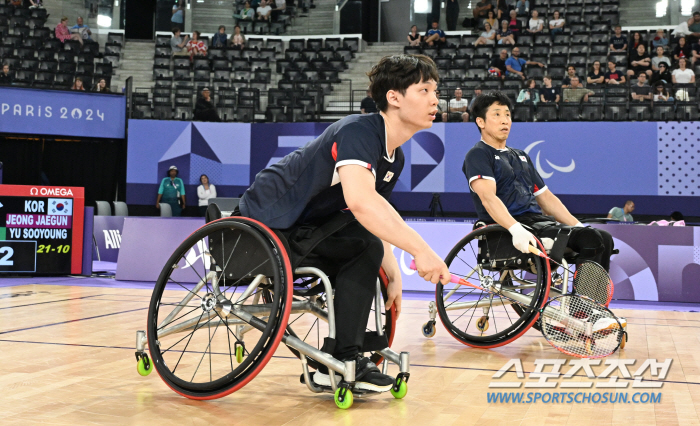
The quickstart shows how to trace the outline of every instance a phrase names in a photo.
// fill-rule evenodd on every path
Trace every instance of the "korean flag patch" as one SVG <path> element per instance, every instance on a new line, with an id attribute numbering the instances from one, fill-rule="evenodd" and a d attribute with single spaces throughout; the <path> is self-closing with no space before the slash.
<path id="1" fill-rule="evenodd" d="M 389 171 L 386 175 L 384 179 L 382 179 L 386 182 L 390 182 L 394 175 L 394 173 Z"/>
<path id="2" fill-rule="evenodd" d="M 527 160 L 526 156 L 519 156 L 519 158 L 520 158 L 522 162 L 527 162 Z"/>

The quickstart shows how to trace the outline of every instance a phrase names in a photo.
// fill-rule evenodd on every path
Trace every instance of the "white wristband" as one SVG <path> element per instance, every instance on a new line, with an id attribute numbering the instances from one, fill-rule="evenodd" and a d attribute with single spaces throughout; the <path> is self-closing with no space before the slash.
<path id="1" fill-rule="evenodd" d="M 585 227 L 585 225 L 580 222 L 578 222 L 573 226 L 576 227 Z"/>

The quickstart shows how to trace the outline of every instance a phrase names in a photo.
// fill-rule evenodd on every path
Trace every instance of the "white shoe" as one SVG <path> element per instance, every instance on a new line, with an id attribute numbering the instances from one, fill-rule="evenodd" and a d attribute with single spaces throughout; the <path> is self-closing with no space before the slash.
<path id="1" fill-rule="evenodd" d="M 622 318 L 618 318 L 619 322 L 611 318 L 601 318 L 597 320 L 593 326 L 593 333 L 598 333 L 603 332 L 607 330 L 611 330 L 610 331 L 619 329 L 621 325 L 623 329 L 626 327 L 626 319 Z"/>
<path id="2" fill-rule="evenodd" d="M 325 374 L 318 371 L 313 373 L 312 381 L 318 386 L 331 387 L 331 383 L 329 374 Z M 336 375 L 336 383 L 338 383 L 342 380 L 342 376 Z"/>

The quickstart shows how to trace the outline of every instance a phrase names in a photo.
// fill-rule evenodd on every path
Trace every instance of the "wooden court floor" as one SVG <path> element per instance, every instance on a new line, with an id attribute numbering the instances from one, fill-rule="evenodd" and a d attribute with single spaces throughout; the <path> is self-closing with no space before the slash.
<path id="1" fill-rule="evenodd" d="M 488 389 L 493 376 L 509 359 L 520 358 L 527 377 L 537 359 L 569 359 L 548 345 L 534 329 L 509 346 L 488 350 L 468 348 L 452 338 L 439 323 L 436 336 L 427 340 L 419 330 L 427 318 L 427 301 L 405 300 L 393 348 L 411 352 L 411 372 L 408 395 L 401 401 L 386 394 L 356 401 L 347 412 L 336 408 L 329 394 L 312 394 L 299 382 L 300 364 L 283 345 L 262 372 L 252 382 L 234 394 L 215 401 L 192 401 L 178 395 L 166 386 L 156 373 L 144 378 L 137 374 L 134 353 L 135 331 L 145 327 L 150 291 L 133 289 L 46 285 L 26 285 L 0 288 L 0 425 L 209 425 L 502 425 L 700 425 L 700 313 L 645 310 L 614 310 L 628 319 L 629 341 L 626 348 L 609 358 L 638 359 L 636 366 L 648 358 L 674 360 L 661 389 L 622 389 L 617 392 L 651 391 L 662 394 L 660 403 L 635 404 L 585 403 L 488 403 L 487 394 L 500 389 Z M 518 389 L 522 391 L 564 391 L 558 389 Z M 519 380 L 512 371 L 501 380 Z M 579 374 L 573 380 L 589 380 Z M 647 369 L 645 378 L 654 380 Z"/>

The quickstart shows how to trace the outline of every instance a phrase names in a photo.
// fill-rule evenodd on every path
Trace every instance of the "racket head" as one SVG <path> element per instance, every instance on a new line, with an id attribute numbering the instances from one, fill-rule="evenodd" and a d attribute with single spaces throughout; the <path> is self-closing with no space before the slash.
<path id="1" fill-rule="evenodd" d="M 614 292 L 614 285 L 608 273 L 602 266 L 595 262 L 591 261 L 584 261 L 576 264 L 576 269 L 573 275 L 572 284 L 572 293 L 587 297 L 602 305 L 608 307 Z"/>
<path id="2" fill-rule="evenodd" d="M 606 307 L 585 296 L 569 294 L 550 299 L 541 309 L 540 320 L 541 331 L 546 340 L 555 348 L 565 354 L 576 357 L 593 359 L 606 357 L 612 354 L 619 348 L 625 332 L 618 318 Z"/>

